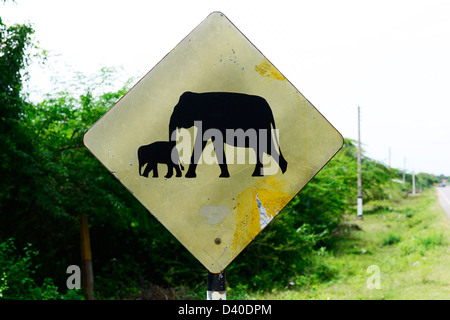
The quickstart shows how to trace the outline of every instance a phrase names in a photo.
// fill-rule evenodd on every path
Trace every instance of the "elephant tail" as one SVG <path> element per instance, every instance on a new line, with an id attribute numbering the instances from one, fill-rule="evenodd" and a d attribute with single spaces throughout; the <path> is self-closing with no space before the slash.
<path id="1" fill-rule="evenodd" d="M 281 150 L 278 139 L 276 132 L 276 128 L 274 118 L 272 113 L 271 117 L 271 121 L 270 119 L 271 125 L 274 131 L 271 133 L 273 133 L 273 137 L 276 142 L 276 146 L 278 149 L 278 151 L 282 157 L 281 152 Z"/>
<path id="2" fill-rule="evenodd" d="M 279 150 L 277 150 L 279 154 L 279 160 L 278 162 L 280 167 L 282 171 L 282 173 L 285 173 L 287 169 L 287 162 L 284 157 L 281 151 L 281 148 L 279 142 L 274 119 L 272 114 L 271 124 L 273 128 L 273 138 L 276 142 L 276 146 L 275 147 Z"/>
<path id="3" fill-rule="evenodd" d="M 142 149 L 141 146 L 138 150 L 138 156 L 139 176 L 142 176 L 141 169 L 143 165 L 142 156 Z"/>

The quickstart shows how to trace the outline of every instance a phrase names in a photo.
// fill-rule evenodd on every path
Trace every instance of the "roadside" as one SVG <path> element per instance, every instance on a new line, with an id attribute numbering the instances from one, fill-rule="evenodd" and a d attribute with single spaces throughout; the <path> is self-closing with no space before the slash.
<path id="1" fill-rule="evenodd" d="M 387 200 L 370 203 L 365 206 L 364 220 L 358 220 L 355 215 L 347 218 L 345 225 L 349 231 L 342 234 L 334 247 L 317 257 L 317 262 L 327 267 L 335 275 L 328 281 L 322 282 L 312 281 L 306 283 L 297 279 L 292 287 L 255 296 L 256 299 L 294 299 L 298 300 L 321 299 L 342 300 L 346 299 L 359 300 L 413 300 L 417 299 L 434 300 L 450 300 L 450 220 L 443 211 L 438 201 L 438 196 L 435 189 L 428 189 L 421 194 L 396 201 Z"/>
<path id="2" fill-rule="evenodd" d="M 437 191 L 439 195 L 439 201 L 442 207 L 447 214 L 450 219 L 450 186 L 446 186 L 444 187 L 437 187 Z"/>

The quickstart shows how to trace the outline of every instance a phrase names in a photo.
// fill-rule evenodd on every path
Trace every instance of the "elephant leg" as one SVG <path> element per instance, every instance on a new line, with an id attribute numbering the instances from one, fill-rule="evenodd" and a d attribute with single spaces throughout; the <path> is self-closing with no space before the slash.
<path id="1" fill-rule="evenodd" d="M 151 164 L 149 163 L 148 162 L 142 174 L 142 176 L 149 178 L 148 177 L 149 173 L 151 170 Z"/>
<path id="2" fill-rule="evenodd" d="M 270 133 L 264 139 L 265 143 L 259 145 L 259 151 L 260 161 L 262 161 L 262 156 L 263 152 L 264 152 L 271 156 L 277 163 L 283 174 L 287 169 L 287 162 L 283 156 L 280 149 L 277 137 L 272 134 L 276 134 L 276 132 L 270 129 L 266 131 Z M 256 173 L 256 169 L 255 167 L 255 171 Z M 271 168 L 272 170 L 272 165 Z"/>
<path id="3" fill-rule="evenodd" d="M 225 151 L 223 140 L 218 140 L 214 137 L 213 136 L 212 140 L 218 163 L 221 170 L 220 178 L 226 178 L 230 177 L 226 160 Z"/>
<path id="4" fill-rule="evenodd" d="M 175 165 L 174 167 L 176 171 L 176 177 L 181 177 L 182 175 L 182 171 L 181 173 L 180 167 L 179 165 Z"/>
<path id="5" fill-rule="evenodd" d="M 151 167 L 151 170 L 153 170 L 153 176 L 151 177 L 155 178 L 158 178 L 158 167 L 157 163 L 153 163 Z"/>
<path id="6" fill-rule="evenodd" d="M 263 155 L 265 151 L 267 154 L 267 135 L 263 134 L 260 132 L 258 137 L 258 141 L 257 146 L 253 147 L 256 155 L 256 163 L 254 171 L 251 175 L 255 177 L 264 176 L 263 167 Z"/>
<path id="7" fill-rule="evenodd" d="M 271 148 L 272 149 L 268 150 L 268 154 L 274 158 L 278 164 L 283 174 L 286 172 L 287 168 L 287 162 L 283 156 L 278 142 L 278 139 L 275 135 L 273 138 L 271 134 L 270 137 L 269 135 Z M 274 140 L 278 143 L 275 146 Z"/>
<path id="8" fill-rule="evenodd" d="M 169 164 L 167 165 L 168 169 L 167 174 L 166 173 L 165 178 L 171 178 L 173 175 L 173 167 L 175 167 L 171 164 Z"/>
<path id="9" fill-rule="evenodd" d="M 264 176 L 263 170 L 263 166 L 262 161 L 263 152 L 257 151 L 255 149 L 257 156 L 256 163 L 254 171 L 251 175 L 255 177 Z"/>
<path id="10" fill-rule="evenodd" d="M 281 152 L 281 151 L 280 149 L 279 160 L 279 165 L 281 169 L 283 174 L 286 172 L 287 168 L 287 162 Z"/>
<path id="11" fill-rule="evenodd" d="M 201 155 L 206 145 L 207 141 L 203 141 L 202 142 L 200 133 L 197 133 L 196 141 L 195 143 L 193 152 L 191 158 L 191 162 L 188 169 L 187 174 L 186 172 L 185 177 L 190 178 L 195 178 L 196 176 L 196 168 Z"/>

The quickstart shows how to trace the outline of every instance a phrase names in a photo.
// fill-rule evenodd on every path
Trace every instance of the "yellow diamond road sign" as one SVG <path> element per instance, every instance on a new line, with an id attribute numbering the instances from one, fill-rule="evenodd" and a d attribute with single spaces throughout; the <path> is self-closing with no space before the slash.
<path id="1" fill-rule="evenodd" d="M 342 147 L 343 137 L 310 103 L 221 12 L 213 12 L 185 38 L 85 133 L 84 144 L 97 158 L 211 273 L 220 273 L 230 263 Z"/>

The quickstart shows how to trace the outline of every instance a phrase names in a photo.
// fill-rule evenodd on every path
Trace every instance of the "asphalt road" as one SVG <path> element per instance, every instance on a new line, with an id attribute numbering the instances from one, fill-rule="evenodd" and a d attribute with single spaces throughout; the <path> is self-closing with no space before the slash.
<path id="1" fill-rule="evenodd" d="M 437 189 L 439 196 L 439 200 L 441 205 L 449 217 L 450 219 L 450 186 L 445 186 L 447 187 L 437 187 Z"/>

